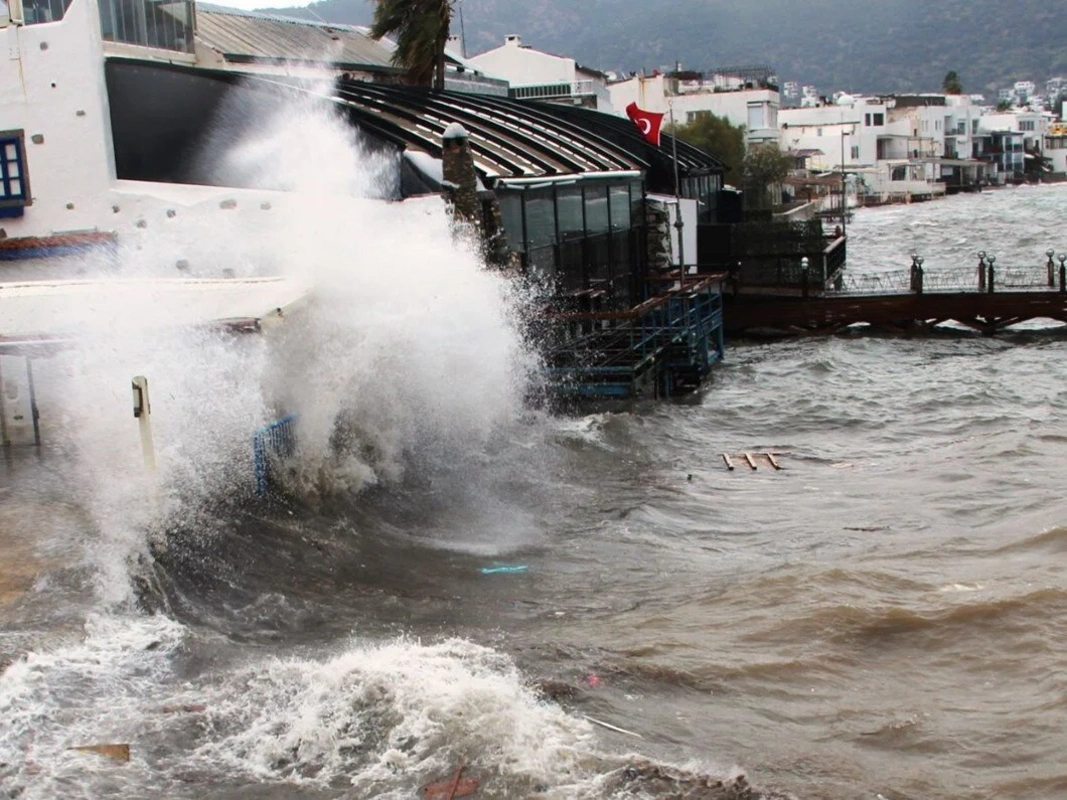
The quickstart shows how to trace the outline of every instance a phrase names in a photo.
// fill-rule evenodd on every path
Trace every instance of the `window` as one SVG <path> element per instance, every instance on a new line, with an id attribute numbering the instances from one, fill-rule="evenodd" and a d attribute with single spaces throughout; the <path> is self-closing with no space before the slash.
<path id="1" fill-rule="evenodd" d="M 556 201 L 559 232 L 561 239 L 579 237 L 584 235 L 583 197 L 581 188 L 577 186 L 570 186 L 557 189 Z"/>
<path id="2" fill-rule="evenodd" d="M 611 221 L 611 227 L 613 231 L 626 230 L 631 227 L 630 212 L 630 194 L 628 185 L 609 187 L 609 205 Z"/>
<path id="3" fill-rule="evenodd" d="M 747 122 L 749 131 L 761 129 L 767 127 L 765 107 L 763 103 L 748 103 L 747 108 Z"/>
<path id="4" fill-rule="evenodd" d="M 23 0 L 23 12 L 26 25 L 39 24 L 62 20 L 72 0 Z"/>
<path id="5" fill-rule="evenodd" d="M 519 252 L 525 252 L 526 248 L 523 236 L 523 200 L 520 194 L 515 192 L 508 193 L 498 193 L 498 197 L 503 225 L 507 235 L 509 246 Z"/>
<path id="6" fill-rule="evenodd" d="M 26 165 L 23 130 L 0 132 L 0 216 L 20 216 L 23 208 L 32 202 Z"/>
<path id="7" fill-rule="evenodd" d="M 875 127 L 884 126 L 884 113 L 873 113 L 873 124 Z"/>
<path id="8" fill-rule="evenodd" d="M 819 127 L 818 129 L 817 127 L 817 136 L 821 137 L 822 135 L 823 137 L 823 128 Z"/>
<path id="9" fill-rule="evenodd" d="M 966 135 L 966 121 L 959 121 L 957 125 L 957 135 Z"/>
<path id="10" fill-rule="evenodd" d="M 193 0 L 99 0 L 102 36 L 104 40 L 183 52 L 193 52 Z"/>
<path id="11" fill-rule="evenodd" d="M 871 126 L 872 122 L 872 116 L 870 113 L 866 113 L 868 114 L 865 114 L 865 126 Z"/>
<path id="12" fill-rule="evenodd" d="M 606 186 L 590 186 L 585 188 L 585 218 L 587 235 L 593 235 L 607 233 L 609 229 L 608 194 Z"/>

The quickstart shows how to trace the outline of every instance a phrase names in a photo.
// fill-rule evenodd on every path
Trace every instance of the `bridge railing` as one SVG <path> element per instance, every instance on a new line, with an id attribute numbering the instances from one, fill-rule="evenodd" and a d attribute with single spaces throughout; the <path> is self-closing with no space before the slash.
<path id="1" fill-rule="evenodd" d="M 841 274 L 825 295 L 896 295 L 910 293 L 987 293 L 1031 291 L 1038 292 L 1067 292 L 1062 276 L 1050 280 L 1047 266 L 1015 266 L 990 268 L 986 265 L 980 269 L 976 266 L 944 269 L 919 267 L 874 274 Z"/>

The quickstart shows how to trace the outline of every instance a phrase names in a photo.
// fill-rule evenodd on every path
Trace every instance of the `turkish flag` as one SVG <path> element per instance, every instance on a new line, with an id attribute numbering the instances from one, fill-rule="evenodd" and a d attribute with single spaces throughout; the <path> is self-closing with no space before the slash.
<path id="1" fill-rule="evenodd" d="M 639 108 L 636 103 L 631 103 L 625 110 L 628 117 L 633 121 L 647 141 L 659 147 L 662 122 L 664 114 L 646 111 Z"/>

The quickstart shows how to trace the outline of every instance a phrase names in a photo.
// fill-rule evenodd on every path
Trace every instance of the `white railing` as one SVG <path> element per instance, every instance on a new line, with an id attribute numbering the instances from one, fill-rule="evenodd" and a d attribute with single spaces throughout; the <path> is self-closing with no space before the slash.
<path id="1" fill-rule="evenodd" d="M 516 99 L 553 99 L 571 97 L 590 96 L 595 94 L 595 80 L 583 80 L 569 83 L 564 82 L 560 83 L 516 87 L 512 87 L 512 97 Z"/>

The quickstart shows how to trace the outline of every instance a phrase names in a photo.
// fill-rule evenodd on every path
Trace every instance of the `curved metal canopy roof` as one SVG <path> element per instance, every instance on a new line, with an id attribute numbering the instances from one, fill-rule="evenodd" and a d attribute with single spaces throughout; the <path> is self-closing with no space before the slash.
<path id="1" fill-rule="evenodd" d="M 399 146 L 441 155 L 441 138 L 447 125 L 459 121 L 468 131 L 475 164 L 484 179 L 551 177 L 596 172 L 645 171 L 652 190 L 673 190 L 672 138 L 665 134 L 660 148 L 648 143 L 629 120 L 582 108 L 402 86 L 343 80 L 337 84 L 335 99 L 345 110 L 353 123 L 375 136 Z M 717 159 L 679 140 L 678 145 L 679 168 L 683 177 L 721 173 L 724 167 Z"/>

